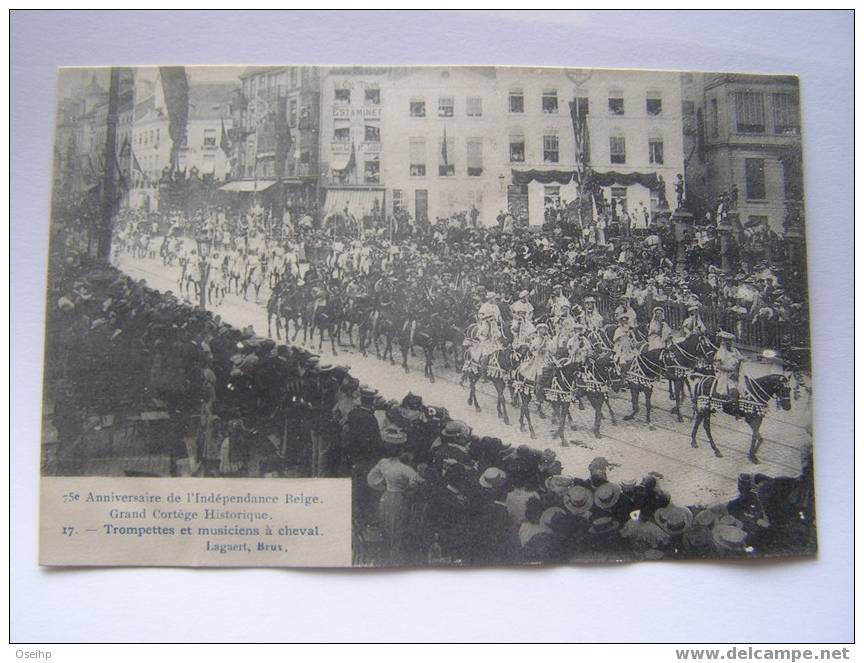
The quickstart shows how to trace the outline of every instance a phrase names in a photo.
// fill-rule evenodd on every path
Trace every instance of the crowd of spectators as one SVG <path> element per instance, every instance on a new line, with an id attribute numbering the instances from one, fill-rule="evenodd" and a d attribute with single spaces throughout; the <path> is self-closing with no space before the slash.
<path id="1" fill-rule="evenodd" d="M 500 439 L 483 435 L 412 393 L 394 402 L 354 379 L 346 367 L 329 365 L 307 351 L 257 337 L 252 328 L 236 329 L 202 308 L 188 304 L 170 292 L 160 293 L 110 266 L 69 248 L 69 243 L 55 237 L 49 275 L 46 362 L 46 397 L 52 404 L 60 458 L 77 455 L 75 467 L 87 466 L 82 443 L 95 414 L 140 419 L 143 412 L 163 412 L 164 428 L 151 452 L 183 460 L 184 472 L 194 476 L 321 476 L 353 478 L 355 555 L 358 564 L 509 564 L 579 560 L 735 556 L 812 552 L 815 546 L 811 462 L 805 456 L 800 476 L 772 478 L 760 474 L 740 476 L 736 499 L 714 505 L 680 506 L 662 489 L 663 477 L 650 473 L 634 481 L 616 480 L 613 466 L 600 456 L 592 461 L 585 477 L 565 475 L 554 451 L 504 444 Z M 548 241 L 551 261 L 557 240 L 525 235 L 518 246 L 543 255 Z M 453 246 L 473 246 L 479 236 L 460 228 L 435 230 L 455 240 Z M 504 238 L 498 238 L 497 256 L 516 248 Z M 462 258 L 473 262 L 490 250 L 485 244 L 477 256 L 468 251 Z M 430 240 L 443 254 L 451 245 Z"/>

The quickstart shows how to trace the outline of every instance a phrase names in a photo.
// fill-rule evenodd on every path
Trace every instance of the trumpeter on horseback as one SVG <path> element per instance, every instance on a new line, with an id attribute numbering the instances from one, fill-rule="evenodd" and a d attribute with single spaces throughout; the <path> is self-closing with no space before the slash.
<path id="1" fill-rule="evenodd" d="M 744 358 L 742 354 L 734 345 L 734 334 L 722 330 L 717 334 L 721 344 L 714 356 L 714 366 L 716 373 L 716 379 L 714 389 L 714 396 L 732 403 L 737 403 L 740 395 L 740 373 Z"/>
<path id="2" fill-rule="evenodd" d="M 620 314 L 618 319 L 619 324 L 614 333 L 613 338 L 613 350 L 616 362 L 622 374 L 628 369 L 639 352 L 639 343 L 636 337 L 636 330 L 631 324 L 631 319 L 628 313 L 625 312 Z"/>

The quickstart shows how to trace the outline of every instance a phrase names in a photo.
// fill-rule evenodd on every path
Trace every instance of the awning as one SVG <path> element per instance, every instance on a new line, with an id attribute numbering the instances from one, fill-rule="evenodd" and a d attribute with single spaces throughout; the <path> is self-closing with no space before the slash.
<path id="1" fill-rule="evenodd" d="M 266 190 L 275 184 L 276 184 L 276 180 L 245 180 L 235 180 L 227 183 L 220 188 L 221 191 L 234 192 L 261 192 Z"/>
<path id="2" fill-rule="evenodd" d="M 324 218 L 335 213 L 341 213 L 347 208 L 349 213 L 358 218 L 371 213 L 377 199 L 379 211 L 383 208 L 383 190 L 355 189 L 328 189 L 326 196 L 324 210 Z"/>

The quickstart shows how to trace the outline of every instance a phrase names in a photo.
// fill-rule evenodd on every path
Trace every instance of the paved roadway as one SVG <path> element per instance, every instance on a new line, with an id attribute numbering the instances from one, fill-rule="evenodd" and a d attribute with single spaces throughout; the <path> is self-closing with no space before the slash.
<path id="1" fill-rule="evenodd" d="M 617 427 L 604 418 L 601 429 L 602 439 L 595 439 L 591 433 L 593 411 L 586 399 L 584 412 L 574 405 L 570 408 L 577 430 L 565 429 L 570 447 L 562 447 L 554 432 L 550 419 L 539 419 L 532 404 L 532 417 L 537 435 L 536 441 L 518 429 L 518 409 L 508 407 L 511 425 L 507 426 L 496 416 L 493 386 L 482 382 L 478 384 L 478 396 L 482 409 L 480 413 L 467 404 L 467 388 L 459 387 L 459 375 L 452 369 L 444 369 L 439 357 L 436 361 L 436 381 L 433 385 L 424 377 L 421 357 L 409 358 L 410 373 L 406 374 L 399 363 L 394 366 L 375 357 L 373 352 L 365 358 L 354 348 L 337 348 L 338 356 L 330 354 L 327 338 L 319 352 L 316 345 L 307 342 L 306 347 L 319 353 L 324 361 L 350 366 L 352 374 L 360 380 L 380 390 L 385 397 L 400 400 L 409 391 L 420 394 L 426 403 L 447 407 L 452 417 L 465 420 L 477 433 L 496 436 L 513 445 L 526 444 L 541 449 L 555 449 L 566 474 L 586 476 L 588 464 L 595 456 L 604 456 L 612 465 L 609 474 L 611 480 L 637 479 L 651 471 L 662 474 L 661 484 L 678 504 L 709 504 L 735 497 L 738 473 L 759 471 L 772 476 L 796 476 L 800 469 L 800 450 L 810 443 L 811 399 L 807 388 L 800 389 L 800 398 L 793 401 L 790 412 L 780 411 L 772 404 L 762 427 L 764 441 L 759 450 L 760 465 L 752 465 L 747 458 L 751 431 L 744 421 L 719 413 L 712 418 L 712 434 L 725 457 L 715 458 L 702 431 L 698 436 L 700 448 L 692 449 L 689 440 L 691 404 L 682 404 L 685 421 L 679 424 L 669 410 L 671 406 L 665 384 L 654 389 L 652 416 L 656 430 L 650 431 L 644 421 L 644 404 L 634 421 L 626 422 L 620 419 L 630 411 L 629 392 L 613 396 L 612 405 L 618 419 Z M 257 335 L 266 336 L 266 296 L 262 291 L 260 302 L 246 301 L 235 295 L 227 295 L 224 302 L 212 310 L 237 328 L 252 324 Z M 178 294 L 179 267 L 164 267 L 159 259 L 138 260 L 125 253 L 119 259 L 119 267 L 136 279 L 145 278 L 150 287 Z M 770 366 L 750 362 L 745 371 L 754 376 L 771 372 Z M 401 357 L 397 348 L 393 356 Z"/>

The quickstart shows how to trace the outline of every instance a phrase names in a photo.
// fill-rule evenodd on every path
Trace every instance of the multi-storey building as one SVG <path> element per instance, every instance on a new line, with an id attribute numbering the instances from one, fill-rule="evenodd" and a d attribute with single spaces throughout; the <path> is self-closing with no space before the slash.
<path id="1" fill-rule="evenodd" d="M 211 177 L 217 181 L 225 179 L 228 169 L 228 158 L 223 148 L 222 132 L 230 129 L 229 103 L 234 83 L 197 83 L 193 81 L 189 86 L 188 101 L 189 107 L 185 138 L 178 151 L 176 169 L 185 174 Z M 159 209 L 159 182 L 171 168 L 172 141 L 169 132 L 170 121 L 159 76 L 153 86 L 141 83 L 139 92 L 151 92 L 147 97 L 139 99 L 134 105 L 131 138 L 132 177 L 131 206 Z"/>
<path id="2" fill-rule="evenodd" d="M 387 87 L 390 68 L 378 67 L 340 67 L 321 70 L 320 137 L 320 185 L 324 191 L 323 200 L 323 216 L 347 211 L 358 218 L 383 212 L 384 202 L 383 174 L 386 162 L 383 152 L 384 139 L 387 132 L 384 128 L 384 109 L 391 104 L 388 96 L 392 88 Z"/>
<path id="3" fill-rule="evenodd" d="M 798 78 L 791 76 L 766 76 L 731 74 L 684 74 L 685 105 L 692 106 L 695 117 L 694 130 L 688 137 L 690 158 L 687 163 L 688 206 L 700 215 L 715 208 L 722 194 L 737 191 L 737 212 L 739 221 L 745 226 L 767 226 L 781 233 L 789 207 L 799 209 L 802 196 L 801 149 Z"/>
<path id="4" fill-rule="evenodd" d="M 493 67 L 447 67 L 434 66 L 384 69 L 355 68 L 329 70 L 322 84 L 322 174 L 328 190 L 325 214 L 347 208 L 356 215 L 382 205 L 387 213 L 403 207 L 416 218 L 433 219 L 476 208 L 479 223 L 493 225 L 500 212 L 510 208 L 536 225 L 543 223 L 546 204 L 576 199 L 577 189 L 572 176 L 577 167 L 575 128 L 570 110 L 572 102 L 587 121 L 590 149 L 586 159 L 608 198 L 630 213 L 656 209 L 662 199 L 670 199 L 676 177 L 684 172 L 680 78 L 678 74 Z"/>
<path id="5" fill-rule="evenodd" d="M 319 68 L 304 66 L 248 67 L 240 76 L 240 86 L 231 97 L 230 109 L 233 127 L 229 133 L 232 146 L 231 181 L 222 188 L 227 191 L 250 194 L 261 199 L 277 213 L 284 206 L 310 206 L 317 201 L 319 116 Z"/>

